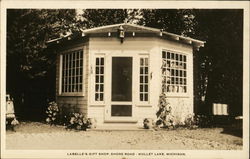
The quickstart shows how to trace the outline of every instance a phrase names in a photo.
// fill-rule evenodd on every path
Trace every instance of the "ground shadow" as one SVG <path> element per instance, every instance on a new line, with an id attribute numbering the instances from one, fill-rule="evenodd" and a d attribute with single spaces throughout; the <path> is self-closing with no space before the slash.
<path id="1" fill-rule="evenodd" d="M 243 129 L 242 128 L 238 128 L 233 126 L 225 126 L 227 127 L 223 127 L 223 131 L 220 133 L 227 134 L 239 137 L 243 137 Z"/>

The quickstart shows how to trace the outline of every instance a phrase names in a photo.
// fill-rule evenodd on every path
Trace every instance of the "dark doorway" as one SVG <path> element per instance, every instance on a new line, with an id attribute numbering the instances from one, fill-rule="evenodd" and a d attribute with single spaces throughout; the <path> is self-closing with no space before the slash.
<path id="1" fill-rule="evenodd" d="M 132 101 L 132 57 L 113 57 L 112 60 L 112 101 Z"/>

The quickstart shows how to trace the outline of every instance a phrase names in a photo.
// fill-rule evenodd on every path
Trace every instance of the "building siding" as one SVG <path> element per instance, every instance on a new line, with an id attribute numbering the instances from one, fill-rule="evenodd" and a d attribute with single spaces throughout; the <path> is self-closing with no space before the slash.
<path id="1" fill-rule="evenodd" d="M 192 46 L 168 40 L 166 40 L 158 39 L 159 49 L 160 54 L 163 48 L 164 49 L 165 49 L 182 53 L 186 54 L 188 59 L 187 68 L 188 73 L 187 75 L 188 91 L 186 95 L 179 95 L 181 96 L 175 95 L 168 95 L 167 93 L 167 99 L 170 104 L 172 108 L 172 114 L 176 123 L 183 124 L 188 115 L 193 114 L 193 66 L 193 50 Z M 159 71 L 160 76 L 158 77 L 161 78 L 161 73 Z"/>
<path id="2" fill-rule="evenodd" d="M 71 113 L 81 113 L 87 116 L 88 94 L 88 88 L 89 68 L 89 53 L 87 43 L 77 43 L 79 44 L 68 45 L 70 46 L 66 45 L 65 47 L 61 48 L 57 55 L 56 74 L 56 101 L 59 107 L 61 116 L 69 115 Z M 84 95 L 76 96 L 74 96 L 60 95 L 60 72 L 60 58 L 61 52 L 66 51 L 64 50 L 73 49 L 77 47 L 84 47 L 84 52 L 83 79 L 83 85 Z"/>
<path id="3" fill-rule="evenodd" d="M 190 75 L 189 78 L 189 93 L 185 97 L 183 96 L 173 97 L 175 96 L 168 96 L 170 104 L 173 108 L 173 114 L 176 118 L 177 122 L 183 122 L 186 116 L 193 113 L 193 101 L 192 70 L 192 47 L 189 45 L 183 44 L 176 42 L 152 37 L 152 38 L 147 37 L 139 38 L 140 37 L 132 38 L 126 38 L 122 44 L 117 38 L 99 38 L 95 37 L 90 39 L 90 43 L 89 47 L 92 60 L 93 62 L 94 55 L 98 53 L 103 53 L 107 56 L 111 56 L 108 54 L 111 52 L 120 52 L 125 55 L 128 53 L 148 53 L 150 61 L 150 72 L 152 72 L 152 78 L 150 81 L 150 96 L 149 102 L 145 106 L 136 100 L 132 102 L 135 104 L 134 110 L 135 118 L 138 120 L 137 125 L 142 125 L 143 119 L 146 118 L 152 118 L 156 121 L 156 113 L 158 109 L 158 103 L 161 87 L 161 53 L 162 49 L 167 49 L 175 51 L 182 52 L 189 54 L 189 61 L 188 70 Z M 98 123 L 105 124 L 105 103 L 102 105 L 96 106 L 94 101 L 90 98 L 89 101 L 88 116 L 97 119 Z M 92 97 L 93 91 L 90 90 L 90 97 Z M 110 69 L 109 67 L 105 69 Z M 94 63 L 91 64 L 94 66 Z"/>
<path id="4" fill-rule="evenodd" d="M 105 111 L 105 107 L 103 106 L 89 106 L 88 111 L 88 117 L 91 118 L 95 118 L 97 120 L 97 124 L 100 125 L 102 125 L 104 123 L 105 113 L 104 115 Z"/>
<path id="5" fill-rule="evenodd" d="M 161 87 L 161 55 L 162 49 L 167 49 L 175 51 L 183 52 L 189 55 L 188 69 L 189 73 L 189 81 L 188 94 L 184 96 L 168 96 L 168 99 L 173 109 L 173 114 L 176 118 L 176 122 L 183 122 L 188 114 L 193 114 L 193 65 L 192 46 L 168 40 L 151 37 L 135 37 L 125 38 L 122 44 L 119 39 L 112 37 L 94 37 L 89 39 L 87 42 L 71 46 L 70 48 L 72 48 L 85 45 L 84 52 L 84 96 L 59 96 L 60 70 L 60 52 L 57 56 L 57 65 L 56 84 L 57 102 L 61 110 L 61 114 L 65 115 L 71 112 L 80 112 L 86 115 L 87 117 L 96 119 L 98 125 L 111 124 L 109 123 L 105 123 L 106 113 L 106 108 L 109 103 L 105 100 L 102 104 L 94 102 L 94 75 L 92 70 L 95 66 L 95 54 L 103 54 L 107 57 L 112 55 L 110 53 L 133 54 L 138 57 L 136 54 L 148 54 L 149 58 L 150 72 L 152 76 L 149 82 L 149 103 L 140 103 L 137 94 L 133 94 L 137 98 L 133 101 L 135 118 L 138 122 L 134 123 L 141 127 L 144 118 L 151 118 L 156 120 L 156 113 L 158 109 L 158 103 Z M 110 80 L 109 78 L 105 77 L 105 81 Z M 139 89 L 136 86 L 133 90 Z M 107 89 L 106 83 L 104 88 Z M 112 68 L 104 68 L 108 70 Z M 136 80 L 134 82 L 139 83 Z M 106 90 L 105 93 L 109 93 Z M 64 48 L 63 50 L 68 48 Z"/>

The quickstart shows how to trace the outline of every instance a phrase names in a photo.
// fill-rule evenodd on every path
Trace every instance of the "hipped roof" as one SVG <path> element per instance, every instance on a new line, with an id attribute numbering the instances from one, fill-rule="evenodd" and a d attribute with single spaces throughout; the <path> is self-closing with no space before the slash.
<path id="1" fill-rule="evenodd" d="M 108 32 L 109 34 L 110 35 L 118 30 L 121 25 L 124 29 L 125 33 L 125 39 L 126 37 L 126 33 L 133 33 L 135 34 L 132 36 L 137 36 L 135 35 L 143 33 L 145 34 L 150 33 L 160 37 L 172 40 L 177 41 L 191 45 L 195 48 L 198 49 L 201 47 L 205 47 L 204 46 L 205 41 L 197 40 L 189 37 L 185 37 L 180 35 L 175 34 L 164 31 L 162 29 L 158 29 L 150 27 L 147 27 L 139 25 L 126 23 L 119 23 L 121 24 L 116 24 L 98 27 L 84 30 L 81 30 L 81 36 L 83 37 L 87 37 L 95 34 L 104 35 L 108 36 Z M 72 40 L 73 34 L 70 34 L 63 37 L 47 41 L 48 44 L 57 43 L 59 43 L 64 40 Z"/>

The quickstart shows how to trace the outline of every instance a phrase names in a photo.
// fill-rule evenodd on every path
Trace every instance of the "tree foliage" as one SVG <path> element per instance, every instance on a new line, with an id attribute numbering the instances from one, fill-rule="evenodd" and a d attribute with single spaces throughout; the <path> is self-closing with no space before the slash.
<path id="1" fill-rule="evenodd" d="M 193 10 L 187 9 L 181 9 L 183 10 L 175 9 L 142 9 L 141 12 L 141 17 L 143 17 L 139 20 L 139 24 L 155 28 L 162 29 L 169 32 L 178 34 L 186 36 L 190 36 L 195 34 L 194 25 L 195 27 L 196 23 L 194 20 Z"/>
<path id="2" fill-rule="evenodd" d="M 83 23 L 86 28 L 90 28 L 102 26 L 115 24 L 122 23 L 128 18 L 128 13 L 126 9 L 88 9 L 84 10 L 82 15 Z"/>
<path id="3" fill-rule="evenodd" d="M 202 9 L 198 10 L 194 9 L 152 9 L 154 10 L 143 9 L 141 12 L 141 19 L 139 20 L 139 24 L 161 29 L 169 32 L 191 37 L 206 41 L 205 47 L 198 52 L 193 53 L 195 61 L 194 68 L 195 96 L 196 102 L 200 108 L 205 107 L 205 110 L 195 110 L 198 111 L 204 111 L 207 113 L 211 113 L 212 103 L 224 103 L 229 105 L 229 111 L 231 115 L 242 114 L 242 98 L 243 56 L 243 11 L 239 9 L 229 9 L 225 10 L 217 9 Z M 205 100 L 206 106 L 200 105 L 202 102 L 202 96 Z"/>
<path id="4" fill-rule="evenodd" d="M 14 97 L 16 106 L 25 101 L 32 105 L 39 104 L 39 100 L 45 103 L 48 96 L 55 96 L 53 94 L 55 86 L 55 55 L 53 52 L 49 52 L 46 48 L 46 41 L 53 38 L 57 38 L 77 29 L 76 16 L 75 10 L 59 10 L 37 9 L 8 9 L 7 12 L 7 81 L 6 79 L 7 87 L 7 93 L 10 93 Z M 33 97 L 37 94 L 37 98 Z M 43 94 L 42 97 L 38 94 Z"/>
<path id="5" fill-rule="evenodd" d="M 205 109 L 206 112 L 211 112 L 211 107 L 212 103 L 224 103 L 230 106 L 229 110 L 231 115 L 236 115 L 242 114 L 242 95 L 243 59 L 243 11 L 239 9 L 232 9 L 224 10 L 217 9 L 213 10 L 195 10 L 195 19 L 198 23 L 195 29 L 196 31 L 195 38 L 206 40 L 205 48 L 201 49 L 197 56 L 199 56 L 199 61 L 200 77 L 197 77 L 201 80 L 207 79 L 206 100 L 206 107 L 210 109 Z M 204 86 L 204 82 L 199 84 Z M 202 91 L 198 89 L 201 94 L 204 90 Z"/>
<path id="6" fill-rule="evenodd" d="M 51 65 L 51 61 L 48 54 L 46 54 L 45 50 L 46 46 L 45 42 L 50 39 L 55 38 L 62 36 L 75 29 L 74 25 L 76 15 L 75 10 L 41 10 L 23 9 L 19 10 L 13 9 L 9 9 L 7 12 L 7 52 L 8 58 L 7 68 L 9 68 L 13 65 L 8 65 L 13 59 L 17 65 L 17 66 L 14 68 L 32 78 L 45 74 L 46 69 L 43 68 Z"/>

